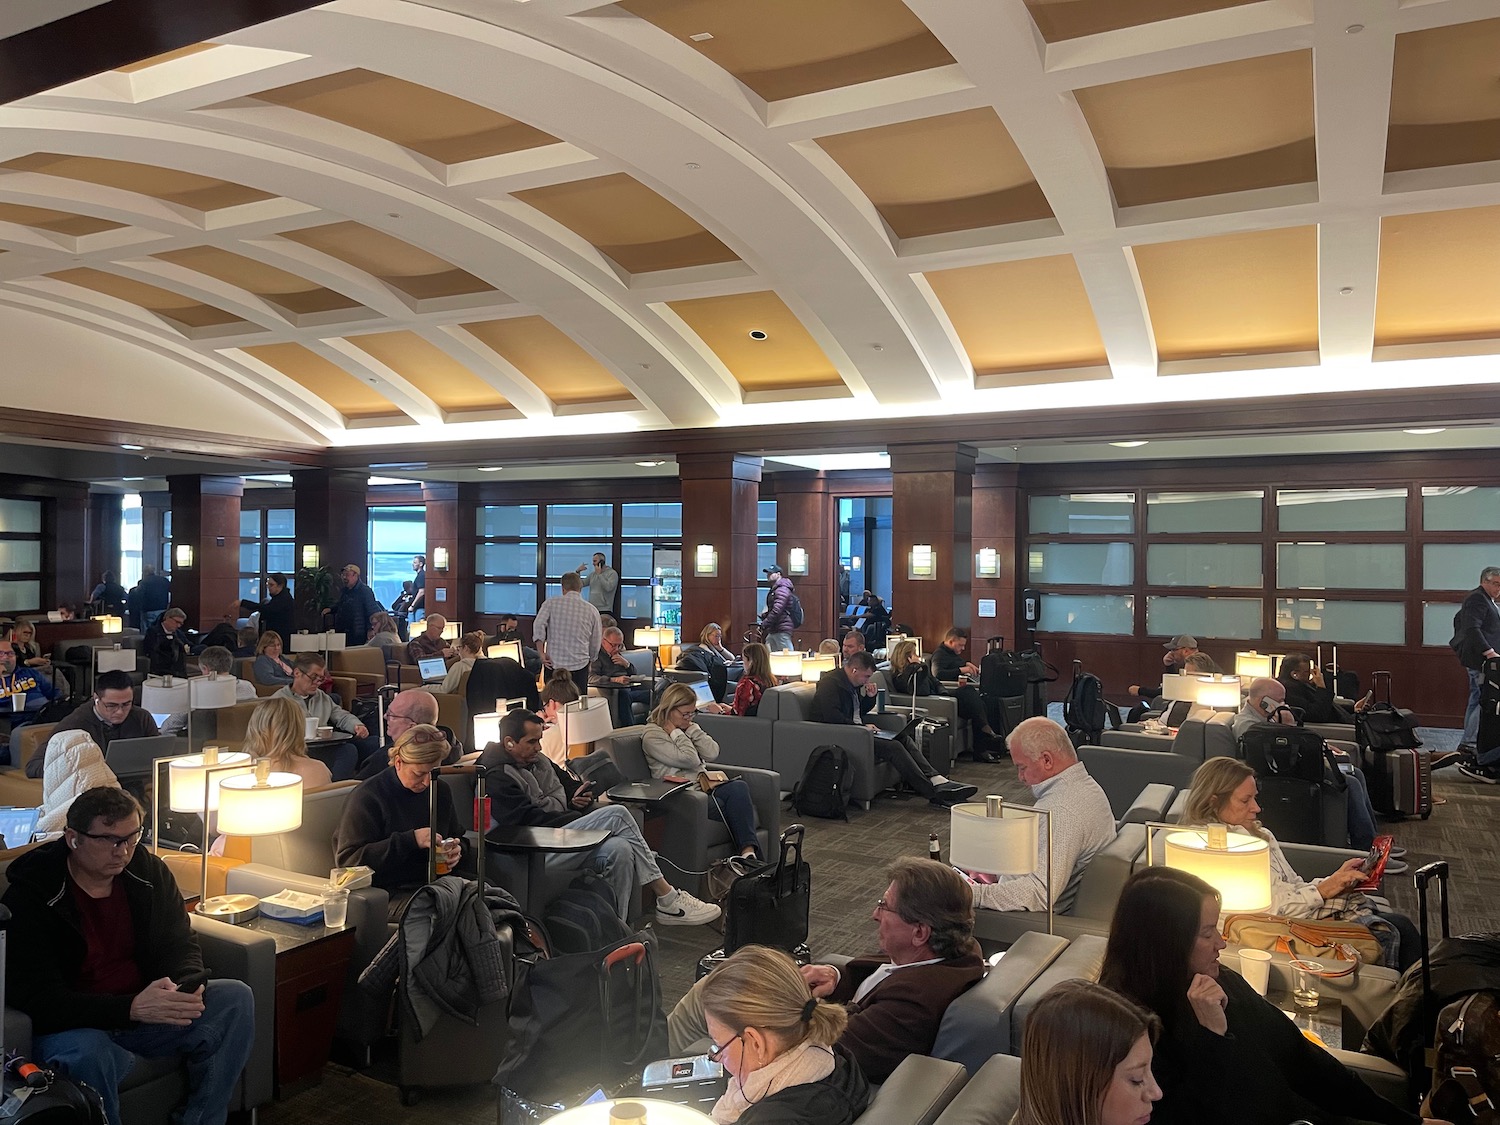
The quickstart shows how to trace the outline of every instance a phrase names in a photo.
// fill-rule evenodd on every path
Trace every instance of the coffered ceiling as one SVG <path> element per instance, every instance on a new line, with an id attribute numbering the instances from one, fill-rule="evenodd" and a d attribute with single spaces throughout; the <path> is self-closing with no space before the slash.
<path id="1" fill-rule="evenodd" d="M 1412 388 L 1475 386 L 1455 423 L 1494 420 L 1500 346 L 1500 22 L 1489 0 L 630 0 L 339 0 L 0 106 L 0 307 L 14 379 L 0 393 L 8 410 L 174 425 L 206 435 L 250 435 L 287 448 L 414 446 L 549 438 L 577 451 L 631 431 L 885 420 L 897 439 L 901 420 L 1340 392 L 1363 396 Z M 138 394 L 93 393 L 126 370 Z"/>

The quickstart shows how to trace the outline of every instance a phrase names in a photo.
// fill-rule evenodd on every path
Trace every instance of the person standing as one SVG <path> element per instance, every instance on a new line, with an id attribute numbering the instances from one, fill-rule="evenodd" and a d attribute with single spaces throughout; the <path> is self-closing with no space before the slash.
<path id="1" fill-rule="evenodd" d="M 1500 567 L 1491 566 L 1481 570 L 1478 587 L 1467 595 L 1454 619 L 1455 633 L 1450 645 L 1467 671 L 1469 688 L 1463 731 L 1458 749 L 1464 758 L 1459 767 L 1460 771 L 1471 778 L 1493 784 L 1500 783 L 1500 746 L 1487 747 L 1481 755 L 1477 749 L 1484 661 L 1495 657 L 1500 648 Z"/>
<path id="2" fill-rule="evenodd" d="M 596 552 L 592 558 L 593 570 L 585 577 L 581 577 L 581 585 L 587 589 L 587 600 L 601 613 L 612 613 L 619 582 L 618 572 L 607 565 L 606 555 Z M 577 569 L 577 573 L 582 576 L 588 564 L 581 564 Z"/>
<path id="3" fill-rule="evenodd" d="M 139 598 L 140 627 L 144 633 L 157 621 L 170 605 L 171 584 L 167 578 L 157 573 L 154 565 L 146 564 L 142 566 L 142 576 L 138 585 L 140 593 Z"/>
<path id="4" fill-rule="evenodd" d="M 793 583 L 784 574 L 779 566 L 774 563 L 763 571 L 770 581 L 765 610 L 761 617 L 760 623 L 765 635 L 765 643 L 770 651 L 789 651 L 793 649 L 792 633 L 795 627 L 790 609 L 794 591 Z"/>
<path id="5" fill-rule="evenodd" d="M 602 647 L 603 627 L 598 609 L 581 596 L 582 580 L 575 571 L 561 576 L 561 594 L 544 601 L 533 622 L 533 636 L 544 666 L 568 672 L 582 695 L 588 694 L 590 664 Z"/>
<path id="6" fill-rule="evenodd" d="M 361 569 L 353 563 L 345 565 L 341 572 L 343 588 L 338 601 L 332 609 L 325 609 L 323 614 L 332 616 L 333 628 L 344 633 L 347 646 L 365 645 L 368 635 L 370 617 L 383 609 L 370 588 L 361 578 Z"/>
<path id="7" fill-rule="evenodd" d="M 261 633 L 274 632 L 284 638 L 292 636 L 296 631 L 296 604 L 289 590 L 285 573 L 275 572 L 267 576 L 267 589 L 270 595 L 260 608 L 259 627 Z"/>
<path id="8" fill-rule="evenodd" d="M 406 608 L 408 617 L 412 621 L 419 620 L 425 613 L 425 591 L 426 561 L 424 556 L 418 555 L 412 558 L 412 567 L 414 574 L 411 584 L 412 596 Z"/>

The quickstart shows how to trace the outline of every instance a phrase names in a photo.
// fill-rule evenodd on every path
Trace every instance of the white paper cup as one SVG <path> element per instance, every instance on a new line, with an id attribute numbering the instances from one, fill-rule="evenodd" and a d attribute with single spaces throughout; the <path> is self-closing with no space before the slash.
<path id="1" fill-rule="evenodd" d="M 1268 988 L 1269 976 L 1269 968 L 1272 957 L 1271 953 L 1262 949 L 1240 949 L 1240 974 L 1260 996 L 1265 996 Z"/>
<path id="2" fill-rule="evenodd" d="M 315 739 L 318 733 L 319 725 L 318 719 L 314 717 L 308 717 L 305 721 L 305 739 L 310 740 Z"/>

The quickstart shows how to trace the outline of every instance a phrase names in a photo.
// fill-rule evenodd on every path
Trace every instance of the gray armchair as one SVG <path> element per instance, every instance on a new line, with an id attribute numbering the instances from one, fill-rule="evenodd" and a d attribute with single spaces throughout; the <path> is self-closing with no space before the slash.
<path id="1" fill-rule="evenodd" d="M 1072 940 L 1067 949 L 1060 952 L 1023 993 L 1011 1010 L 1011 1021 L 1008 1054 L 1020 1056 L 1022 1052 L 1025 1021 L 1038 1000 L 1057 985 L 1069 980 L 1097 981 L 1102 970 L 1106 945 L 1106 937 L 1094 935 L 1080 935 Z"/>
<path id="2" fill-rule="evenodd" d="M 695 721 L 718 743 L 720 750 L 719 763 L 760 769 L 769 771 L 774 769 L 773 754 L 773 723 L 769 717 L 755 716 L 722 715 L 699 713 Z"/>
<path id="3" fill-rule="evenodd" d="M 943 1060 L 920 1055 L 911 1055 L 904 1059 L 877 1092 L 869 1107 L 856 1121 L 858 1125 L 932 1125 L 959 1093 L 967 1081 L 967 1073 L 961 1065 Z"/>
<path id="4" fill-rule="evenodd" d="M 792 683 L 773 688 L 764 694 L 758 714 L 773 720 L 773 762 L 775 770 L 789 788 L 801 778 L 809 758 L 816 747 L 827 744 L 838 745 L 848 752 L 851 765 L 850 799 L 868 808 L 876 795 L 900 780 L 894 768 L 876 760 L 873 735 L 862 726 L 825 724 L 810 721 L 808 715 L 815 688 L 812 684 Z"/>
<path id="5" fill-rule="evenodd" d="M 1238 750 L 1228 714 L 1216 714 L 1206 721 L 1191 717 L 1181 724 L 1176 736 L 1151 734 L 1140 731 L 1105 731 L 1101 738 L 1101 746 L 1082 746 L 1078 752 L 1089 773 L 1105 791 L 1117 816 L 1124 815 L 1130 801 L 1143 785 L 1152 783 L 1167 784 L 1178 790 L 1188 788 L 1193 774 L 1207 757 L 1218 756 L 1238 757 Z"/>
<path id="6" fill-rule="evenodd" d="M 931 755 L 933 767 L 944 773 L 961 754 L 972 753 L 973 749 L 969 724 L 959 719 L 957 700 L 954 696 L 944 695 L 916 697 L 915 705 L 918 709 L 926 711 L 930 717 L 948 722 L 948 753 L 945 760 L 938 760 L 941 755 Z M 887 668 L 876 672 L 872 678 L 878 688 L 885 688 L 889 694 L 888 706 L 910 706 L 913 700 L 910 695 L 897 695 L 891 684 L 891 674 Z"/>
<path id="7" fill-rule="evenodd" d="M 1034 931 L 1021 934 L 999 962 L 991 966 L 982 980 L 950 1003 L 941 1023 L 932 1051 L 934 1056 L 963 1064 L 972 1078 L 996 1052 L 1003 1052 L 1010 1037 L 1010 1013 L 1019 998 L 1069 945 L 1068 938 Z"/>
<path id="8" fill-rule="evenodd" d="M 940 1116 L 937 1125 L 1009 1125 L 1019 1106 L 1019 1095 L 1021 1064 L 1019 1057 L 996 1053 L 971 1078 Z"/>

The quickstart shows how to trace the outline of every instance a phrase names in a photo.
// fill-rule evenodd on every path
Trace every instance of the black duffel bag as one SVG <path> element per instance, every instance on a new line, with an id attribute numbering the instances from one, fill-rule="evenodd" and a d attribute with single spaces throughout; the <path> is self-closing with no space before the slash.
<path id="1" fill-rule="evenodd" d="M 1314 731 L 1305 728 L 1272 723 L 1259 723 L 1247 729 L 1239 741 L 1241 756 L 1260 777 L 1287 777 L 1319 784 L 1327 776 L 1337 779 L 1341 776 L 1323 737 Z"/>
<path id="2" fill-rule="evenodd" d="M 1378 751 L 1417 749 L 1423 745 L 1417 734 L 1417 721 L 1411 712 L 1398 709 L 1388 704 L 1377 704 L 1362 712 L 1356 712 L 1354 723 L 1357 743 L 1360 747 Z"/>

